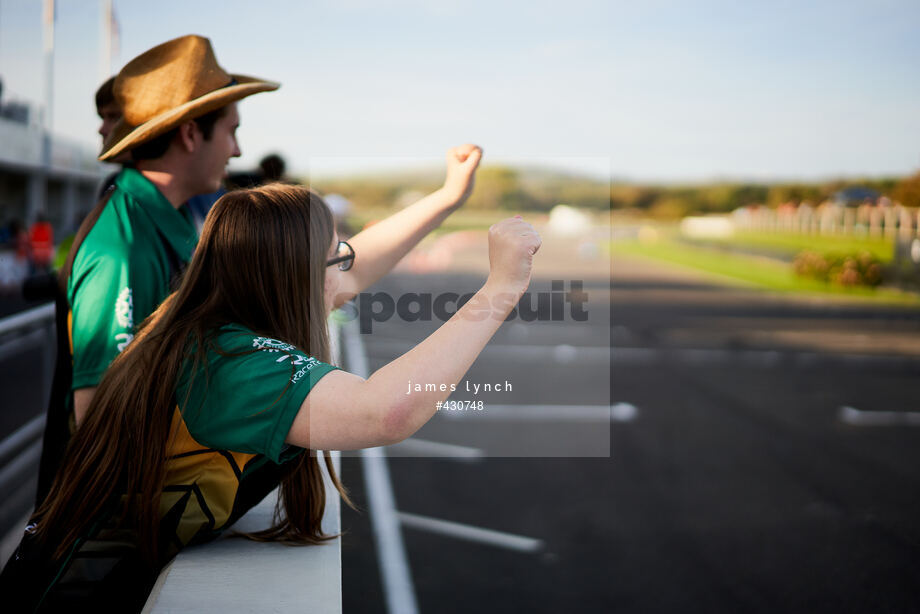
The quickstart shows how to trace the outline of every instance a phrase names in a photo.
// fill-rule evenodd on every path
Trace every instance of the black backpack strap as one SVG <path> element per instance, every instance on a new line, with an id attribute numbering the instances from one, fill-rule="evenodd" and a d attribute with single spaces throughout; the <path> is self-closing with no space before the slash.
<path id="1" fill-rule="evenodd" d="M 68 321 L 70 307 L 67 297 L 67 286 L 77 252 L 88 234 L 98 220 L 108 202 L 114 187 L 113 185 L 96 205 L 78 229 L 66 261 L 59 274 L 55 300 L 56 340 L 56 361 L 51 393 L 46 418 L 36 497 L 36 507 L 43 501 L 49 490 L 54 477 L 60 465 L 71 436 L 70 423 L 70 415 L 72 407 L 72 386 L 73 368 Z"/>
<path id="2" fill-rule="evenodd" d="M 108 190 L 80 226 L 59 276 L 56 305 L 57 357 L 43 440 L 43 444 L 36 497 L 36 507 L 43 501 L 60 466 L 71 435 L 70 417 L 73 404 L 72 390 L 73 368 L 68 321 L 70 307 L 67 297 L 67 288 L 76 255 L 86 237 L 94 226 L 108 202 L 114 189 L 114 184 Z M 161 231 L 157 230 L 169 263 L 169 286 L 174 288 L 186 266 Z"/>

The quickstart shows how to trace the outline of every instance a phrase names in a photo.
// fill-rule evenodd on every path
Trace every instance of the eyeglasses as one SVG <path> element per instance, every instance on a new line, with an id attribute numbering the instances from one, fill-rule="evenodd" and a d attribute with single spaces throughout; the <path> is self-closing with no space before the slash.
<path id="1" fill-rule="evenodd" d="M 344 241 L 339 241 L 337 245 L 336 253 L 335 257 L 327 260 L 327 266 L 338 265 L 340 271 L 348 271 L 352 266 L 355 258 L 355 254 L 354 250 L 350 244 Z"/>

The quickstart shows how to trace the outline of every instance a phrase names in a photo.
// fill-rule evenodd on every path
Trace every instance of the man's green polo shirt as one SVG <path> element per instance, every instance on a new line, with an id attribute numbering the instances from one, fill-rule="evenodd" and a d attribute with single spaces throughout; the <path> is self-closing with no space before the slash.
<path id="1" fill-rule="evenodd" d="M 73 359 L 72 389 L 96 386 L 106 368 L 134 337 L 136 327 L 168 296 L 176 261 L 183 265 L 188 262 L 197 243 L 197 232 L 185 205 L 177 209 L 136 169 L 126 168 L 116 177 L 115 188 L 99 218 L 79 248 L 68 283 L 67 296 L 71 309 L 70 334 Z"/>

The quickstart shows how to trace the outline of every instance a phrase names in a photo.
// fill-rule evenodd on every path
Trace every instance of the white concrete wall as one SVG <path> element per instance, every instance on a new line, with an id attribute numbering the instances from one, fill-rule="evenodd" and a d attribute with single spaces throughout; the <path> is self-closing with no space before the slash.
<path id="1" fill-rule="evenodd" d="M 220 613 L 307 612 L 319 614 L 342 614 L 341 539 L 337 538 L 320 546 L 288 546 L 278 543 L 253 542 L 242 538 L 224 537 L 214 542 L 186 549 L 163 571 L 145 606 L 144 614 L 186 613 L 193 614 Z M 277 494 L 272 493 L 233 526 L 237 531 L 252 531 L 269 528 Z M 322 530 L 328 534 L 340 533 L 340 497 L 324 471 L 327 496 Z"/>

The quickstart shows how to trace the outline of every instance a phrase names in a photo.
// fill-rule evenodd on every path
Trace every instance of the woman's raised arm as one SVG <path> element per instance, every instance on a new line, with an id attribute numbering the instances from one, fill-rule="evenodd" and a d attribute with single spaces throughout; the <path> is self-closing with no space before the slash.
<path id="1" fill-rule="evenodd" d="M 332 450 L 356 449 L 396 443 L 408 437 L 422 426 L 436 412 L 436 403 L 449 397 L 451 384 L 458 383 L 521 297 L 530 282 L 533 256 L 541 245 L 541 239 L 531 225 L 516 217 L 494 224 L 489 231 L 490 274 L 485 284 L 454 316 L 413 349 L 378 370 L 367 379 L 342 371 L 334 371 L 323 377 L 307 395 L 286 439 L 288 443 L 311 449 Z M 434 384 L 436 389 L 409 392 L 409 381 Z"/>
<path id="2" fill-rule="evenodd" d="M 349 241 L 359 256 L 351 270 L 343 275 L 335 306 L 339 307 L 388 273 L 408 252 L 466 201 L 473 187 L 475 174 L 483 152 L 478 146 L 467 144 L 448 150 L 447 155 L 447 174 L 443 187 L 410 206 L 386 218 L 355 235 Z"/>

